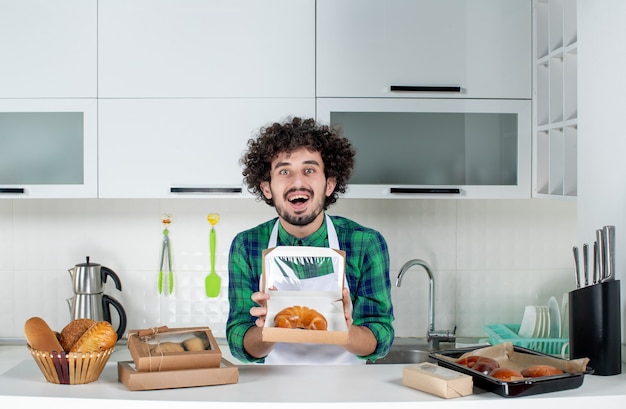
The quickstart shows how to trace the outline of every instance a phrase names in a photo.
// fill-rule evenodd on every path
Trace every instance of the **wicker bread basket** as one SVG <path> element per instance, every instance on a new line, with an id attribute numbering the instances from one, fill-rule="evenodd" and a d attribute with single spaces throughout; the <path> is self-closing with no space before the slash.
<path id="1" fill-rule="evenodd" d="M 82 353 L 78 352 L 65 353 L 65 352 L 60 353 L 34 350 L 28 345 L 27 347 L 48 382 L 58 384 L 84 384 L 96 381 L 98 379 L 115 348 L 111 348 L 103 351 Z"/>

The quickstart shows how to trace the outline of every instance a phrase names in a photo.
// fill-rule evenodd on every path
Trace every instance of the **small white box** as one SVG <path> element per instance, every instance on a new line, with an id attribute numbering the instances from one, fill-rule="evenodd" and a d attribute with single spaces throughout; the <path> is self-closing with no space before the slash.
<path id="1" fill-rule="evenodd" d="M 435 364 L 427 362 L 408 366 L 403 369 L 403 377 L 402 381 L 403 385 L 444 398 L 453 398 L 471 395 L 473 392 L 473 380 L 471 376 L 457 372 L 453 370 L 441 367 Z"/>

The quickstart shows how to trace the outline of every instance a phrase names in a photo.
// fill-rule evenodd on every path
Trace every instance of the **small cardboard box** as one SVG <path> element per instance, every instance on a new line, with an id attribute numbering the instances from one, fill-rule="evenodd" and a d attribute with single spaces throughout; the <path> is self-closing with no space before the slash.
<path id="1" fill-rule="evenodd" d="M 238 368 L 227 360 L 222 359 L 220 367 L 214 368 L 202 368 L 155 372 L 138 372 L 132 361 L 124 361 L 118 362 L 118 380 L 132 391 L 165 389 L 231 384 L 238 383 Z"/>
<path id="2" fill-rule="evenodd" d="M 345 281 L 345 252 L 328 248 L 291 246 L 269 248 L 263 252 L 262 290 L 271 294 L 267 304 L 267 313 L 262 335 L 263 341 L 272 342 L 330 344 L 347 344 L 348 332 L 342 299 L 342 292 Z M 282 309 L 293 306 L 305 306 L 316 310 L 326 318 L 328 325 L 327 331 L 278 328 L 274 326 L 274 318 Z M 300 270 L 300 274 L 308 274 L 309 278 L 300 276 L 293 270 Z"/>
<path id="3" fill-rule="evenodd" d="M 164 327 L 141 330 L 131 330 L 128 334 L 128 348 L 132 357 L 137 371 L 142 372 L 153 372 L 202 368 L 216 368 L 220 366 L 222 355 L 221 351 L 209 327 L 171 328 Z"/>
<path id="4" fill-rule="evenodd" d="M 403 385 L 425 392 L 444 398 L 453 398 L 471 395 L 473 392 L 473 380 L 471 376 L 448 369 L 429 362 L 424 362 L 419 364 L 408 366 L 403 369 L 403 377 L 402 381 Z"/>

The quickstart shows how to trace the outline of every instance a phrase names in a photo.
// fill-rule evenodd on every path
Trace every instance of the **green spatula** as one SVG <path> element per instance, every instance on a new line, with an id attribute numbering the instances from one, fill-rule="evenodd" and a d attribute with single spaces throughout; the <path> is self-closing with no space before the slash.
<path id="1" fill-rule="evenodd" d="M 210 237 L 209 241 L 210 245 L 211 269 L 210 273 L 205 280 L 205 288 L 207 297 L 218 297 L 221 289 L 221 280 L 220 276 L 216 274 L 215 269 L 216 236 L 214 227 L 220 219 L 219 215 L 215 213 L 210 213 L 207 217 L 208 222 L 211 224 Z"/>

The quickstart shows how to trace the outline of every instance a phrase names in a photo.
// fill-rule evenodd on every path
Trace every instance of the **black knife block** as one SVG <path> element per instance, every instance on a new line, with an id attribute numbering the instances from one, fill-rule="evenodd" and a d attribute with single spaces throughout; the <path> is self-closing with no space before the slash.
<path id="1" fill-rule="evenodd" d="M 619 280 L 612 280 L 576 289 L 569 293 L 569 350 L 571 359 L 589 357 L 589 367 L 594 370 L 594 375 L 613 375 L 620 374 L 622 366 L 621 357 L 621 317 L 620 286 Z"/>

